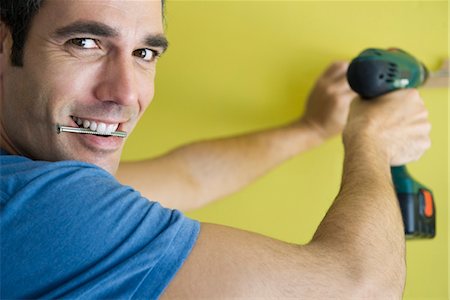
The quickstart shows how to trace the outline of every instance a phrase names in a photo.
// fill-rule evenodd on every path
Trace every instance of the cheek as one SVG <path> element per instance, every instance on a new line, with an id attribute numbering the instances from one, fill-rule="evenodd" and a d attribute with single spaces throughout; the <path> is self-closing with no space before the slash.
<path id="1" fill-rule="evenodd" d="M 46 87 L 45 87 L 48 104 L 47 103 L 48 114 L 50 114 L 53 120 L 63 122 L 69 115 L 75 105 L 91 98 L 89 85 L 93 78 L 89 76 L 81 76 L 77 70 L 73 70 L 70 72 L 59 70 L 51 73 L 51 76 L 49 76 Z"/>
<path id="2" fill-rule="evenodd" d="M 70 62 L 65 64 L 56 70 L 58 75 L 54 76 L 52 85 L 55 89 L 55 94 L 60 102 L 59 105 L 65 105 L 63 111 L 66 115 L 82 107 L 87 107 L 94 106 L 100 100 L 105 100 L 109 92 L 100 92 L 113 87 L 113 83 L 108 81 L 108 76 L 105 72 L 108 68 L 103 64 L 99 63 L 93 64 L 83 63 L 74 63 Z"/>
<path id="3" fill-rule="evenodd" d="M 3 108 L 6 115 L 13 123 L 19 120 L 23 126 L 27 126 L 28 123 L 31 128 L 32 127 L 41 123 L 47 118 L 46 114 L 48 103 L 48 99 L 45 87 L 48 86 L 46 78 L 43 73 L 37 76 L 35 70 L 38 66 L 28 64 L 21 68 L 13 67 L 6 68 L 3 81 L 4 93 L 4 104 Z"/>
<path id="4" fill-rule="evenodd" d="M 47 73 L 51 76 L 50 80 L 52 85 L 60 87 L 64 91 L 79 90 L 83 90 L 87 91 L 87 87 L 91 84 L 93 84 L 95 80 L 98 76 L 99 71 L 98 70 L 99 66 L 94 64 L 84 64 L 80 61 L 74 60 L 73 58 L 69 59 L 64 57 L 61 59 L 51 59 L 49 63 L 47 64 L 48 68 L 48 72 Z"/>
<path id="5" fill-rule="evenodd" d="M 82 100 L 92 94 L 92 90 L 91 86 L 94 82 L 95 76 L 92 75 L 85 71 L 81 71 L 73 68 L 70 72 L 60 72 L 59 71 L 60 75 L 53 78 L 53 83 L 50 84 L 56 91 L 62 99 L 67 98 L 74 100 Z"/>
<path id="6" fill-rule="evenodd" d="M 48 55 L 43 57 L 40 61 L 35 61 L 36 68 L 33 69 L 33 78 L 38 78 L 39 83 L 38 88 L 41 95 L 45 97 L 47 102 L 47 109 L 49 113 L 56 114 L 64 107 L 68 106 L 75 100 L 88 98 L 86 93 L 90 92 L 89 86 L 93 81 L 95 75 L 93 70 L 85 67 L 78 63 L 70 62 L 65 61 L 65 57 L 56 55 L 50 50 Z"/>

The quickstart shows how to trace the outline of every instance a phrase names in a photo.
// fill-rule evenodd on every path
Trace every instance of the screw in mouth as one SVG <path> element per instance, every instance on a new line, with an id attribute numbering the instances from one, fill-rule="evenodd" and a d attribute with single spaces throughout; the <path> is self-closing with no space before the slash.
<path id="1" fill-rule="evenodd" d="M 62 126 L 58 124 L 57 125 L 57 132 L 58 134 L 63 132 L 76 133 L 87 134 L 105 136 L 112 136 L 124 138 L 127 136 L 127 133 L 122 131 L 116 131 L 112 132 L 109 134 L 100 133 L 96 131 L 94 131 L 90 129 L 78 127 L 74 127 Z"/>

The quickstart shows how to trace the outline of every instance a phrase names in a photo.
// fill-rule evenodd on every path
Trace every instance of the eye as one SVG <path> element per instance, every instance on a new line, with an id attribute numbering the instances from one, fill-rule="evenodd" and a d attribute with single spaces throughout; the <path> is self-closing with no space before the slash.
<path id="1" fill-rule="evenodd" d="M 133 55 L 142 59 L 148 62 L 150 62 L 154 60 L 158 55 L 159 54 L 155 51 L 147 48 L 142 48 L 144 49 L 138 49 L 133 51 Z"/>
<path id="2" fill-rule="evenodd" d="M 92 49 L 99 48 L 96 40 L 95 39 L 87 38 L 75 38 L 68 41 L 72 44 L 78 47 L 88 49 Z"/>

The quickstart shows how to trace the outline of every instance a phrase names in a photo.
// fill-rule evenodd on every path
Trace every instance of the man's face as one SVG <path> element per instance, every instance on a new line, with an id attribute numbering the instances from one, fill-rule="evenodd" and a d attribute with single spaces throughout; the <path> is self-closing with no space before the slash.
<path id="1" fill-rule="evenodd" d="M 116 171 L 125 139 L 117 137 L 103 137 L 95 135 L 68 133 L 57 134 L 56 124 L 75 127 L 87 127 L 99 131 L 124 131 L 130 133 L 153 98 L 156 57 L 155 53 L 162 53 L 166 45 L 163 35 L 161 0 L 130 1 L 126 0 L 118 1 L 97 0 L 93 1 L 67 0 L 46 0 L 32 21 L 24 49 L 23 67 L 11 66 L 9 55 L 12 41 L 8 35 L 4 41 L 1 63 L 3 82 L 1 117 L 2 147 L 35 159 L 53 161 L 73 159 L 93 163 L 112 173 Z"/>

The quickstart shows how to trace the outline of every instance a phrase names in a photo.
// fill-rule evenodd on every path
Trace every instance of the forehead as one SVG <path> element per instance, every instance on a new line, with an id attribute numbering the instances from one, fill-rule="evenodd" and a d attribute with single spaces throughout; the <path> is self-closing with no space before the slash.
<path id="1" fill-rule="evenodd" d="M 137 1 L 133 0 L 45 0 L 33 21 L 33 27 L 38 27 L 50 31 L 56 28 L 81 20 L 88 20 L 106 24 L 114 28 L 120 33 L 124 35 L 155 34 L 159 34 L 163 33 L 162 8 L 161 0 L 141 0 Z"/>

